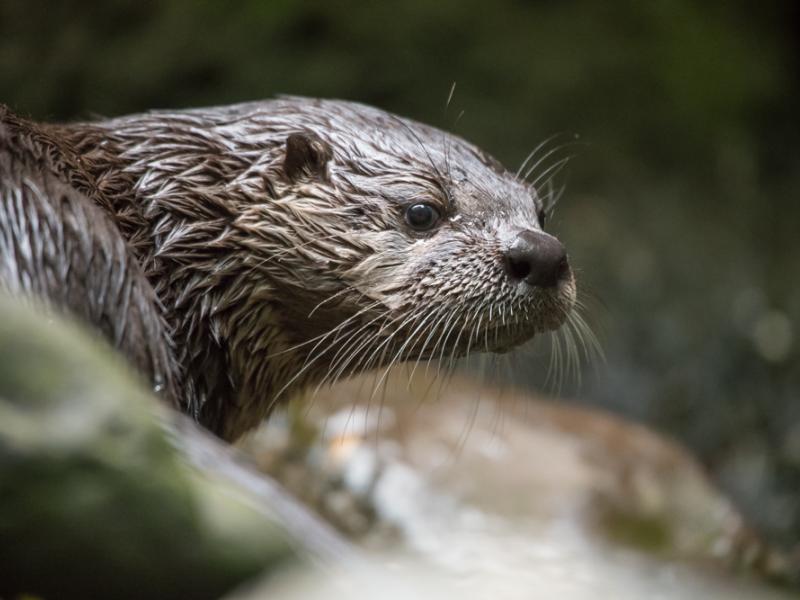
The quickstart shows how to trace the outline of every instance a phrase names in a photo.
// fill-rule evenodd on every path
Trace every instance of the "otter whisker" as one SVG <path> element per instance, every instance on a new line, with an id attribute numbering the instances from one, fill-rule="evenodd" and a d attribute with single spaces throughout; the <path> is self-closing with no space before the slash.
<path id="1" fill-rule="evenodd" d="M 353 368 L 360 368 L 365 371 L 369 369 L 369 364 L 374 361 L 381 346 L 376 347 L 368 356 L 366 350 L 382 336 L 384 331 L 401 319 L 404 319 L 403 323 L 385 340 L 384 344 L 388 344 L 394 336 L 410 318 L 400 314 L 382 324 L 378 330 L 365 336 L 360 342 L 356 342 L 348 351 L 347 354 L 332 362 L 331 366 L 323 378 L 324 382 L 333 374 L 334 376 L 331 382 L 335 383 L 344 372 L 348 365 L 355 359 L 358 359 Z M 368 361 L 366 365 L 364 363 L 365 359 Z"/>
<path id="2" fill-rule="evenodd" d="M 522 178 L 524 181 L 528 181 L 531 175 L 550 158 L 554 156 L 573 145 L 574 144 L 568 142 L 566 143 L 560 144 L 549 150 L 533 163 L 525 172 Z M 534 184 L 530 183 L 530 187 L 535 187 Z"/>
<path id="3" fill-rule="evenodd" d="M 447 135 L 443 133 L 442 140 L 442 145 L 444 149 L 445 169 L 449 180 L 452 180 L 452 172 L 450 164 L 450 146 Z M 444 117 L 447 118 L 448 111 L 456 89 L 456 82 L 453 80 L 444 108 Z M 463 114 L 463 111 L 461 111 L 453 124 L 455 126 L 460 118 Z"/>
<path id="4" fill-rule="evenodd" d="M 481 404 L 481 395 L 483 392 L 483 386 L 477 386 L 477 395 L 471 399 L 471 406 L 469 415 L 457 439 L 454 449 L 454 453 L 457 457 L 463 450 L 470 433 L 474 427 Z"/>
<path id="5" fill-rule="evenodd" d="M 332 374 L 334 376 L 330 383 L 335 383 L 341 376 L 351 361 L 358 357 L 371 344 L 381 336 L 386 329 L 404 317 L 402 314 L 382 324 L 378 330 L 370 334 L 365 335 L 363 339 L 354 343 L 352 347 L 343 346 L 340 350 L 334 357 L 328 370 L 322 379 L 320 385 L 326 381 Z M 345 350 L 345 354 L 340 357 L 342 350 Z M 384 318 L 386 314 L 380 316 Z"/>
<path id="6" fill-rule="evenodd" d="M 494 404 L 495 408 L 492 421 L 491 430 L 493 437 L 502 437 L 505 423 L 504 396 L 509 390 L 509 382 L 513 381 L 513 370 L 511 367 L 511 357 L 507 354 L 501 356 L 494 354 L 493 359 L 495 376 L 492 382 L 497 385 L 498 392 Z"/>
<path id="7" fill-rule="evenodd" d="M 342 344 L 340 349 L 333 356 L 326 371 L 320 379 L 317 390 L 326 383 L 333 384 L 345 373 L 347 368 L 351 362 L 359 357 L 360 352 L 371 344 L 374 339 L 378 339 L 387 326 L 385 323 L 380 325 L 377 331 L 369 331 L 370 327 L 363 327 L 350 338 L 347 344 Z M 357 362 L 353 367 L 354 371 L 358 367 Z M 380 320 L 384 319 L 386 315 L 384 313 Z"/>
<path id="8" fill-rule="evenodd" d="M 283 393 L 315 364 L 317 360 L 323 356 L 327 350 L 319 352 L 313 356 L 309 356 L 303 366 L 296 372 L 294 376 L 289 379 L 284 386 L 280 388 L 271 401 L 270 408 L 278 401 Z M 355 336 L 357 332 L 354 331 L 347 334 L 340 340 L 345 346 L 349 340 Z M 316 390 L 312 398 L 316 396 Z"/>
<path id="9" fill-rule="evenodd" d="M 372 357 L 367 363 L 367 369 L 372 364 L 375 358 L 379 356 L 377 363 L 378 365 L 385 364 L 389 364 L 386 370 L 373 386 L 373 390 L 368 401 L 367 410 L 367 415 L 375 395 L 384 380 L 392 365 L 392 361 L 386 362 L 386 356 L 391 347 L 390 344 L 395 335 L 401 332 L 404 327 L 415 319 L 416 315 L 412 313 L 407 319 L 402 322 L 400 326 L 395 329 L 386 340 L 373 350 Z M 383 406 L 381 405 L 378 419 L 379 423 Z M 379 355 L 377 354 L 381 347 L 383 348 Z"/>
<path id="10" fill-rule="evenodd" d="M 311 318 L 316 312 L 321 307 L 329 302 L 346 294 L 354 291 L 358 292 L 360 296 L 365 296 L 355 285 L 348 285 L 338 292 L 335 293 L 321 301 L 308 313 L 308 318 Z M 377 278 L 371 279 L 367 279 L 366 282 L 371 285 L 377 285 L 390 278 L 388 275 L 384 274 L 382 279 Z"/>
<path id="11" fill-rule="evenodd" d="M 274 252 L 269 256 L 261 259 L 250 267 L 255 270 L 263 268 L 266 265 L 286 255 L 292 254 L 298 250 L 312 244 L 318 243 L 321 241 L 329 241 L 339 239 L 342 234 L 337 233 L 320 238 L 311 239 L 301 243 L 292 245 L 282 250 Z M 250 260 L 248 256 L 246 260 Z"/>
<path id="12" fill-rule="evenodd" d="M 432 361 L 436 355 L 440 343 L 444 347 L 451 331 L 455 324 L 454 318 L 455 320 L 459 313 L 454 310 L 448 311 L 444 310 L 445 316 L 445 321 L 442 327 L 442 331 L 433 347 L 429 358 L 426 365 L 426 376 L 428 372 Z M 440 364 L 441 358 L 436 362 Z"/>
<path id="13" fill-rule="evenodd" d="M 461 316 L 463 315 L 463 311 L 458 313 L 457 318 L 454 322 L 450 330 L 447 334 L 447 337 L 443 343 L 437 367 L 437 379 L 440 375 L 440 371 L 443 364 L 448 364 L 452 370 L 452 358 L 456 348 L 457 349 L 460 338 L 463 333 L 465 325 L 461 320 Z M 444 354 L 448 347 L 449 336 L 456 330 L 458 331 L 456 339 L 451 348 L 451 353 L 449 362 L 445 363 L 444 358 Z"/>
<path id="14" fill-rule="evenodd" d="M 605 358 L 604 352 L 600 343 L 596 335 L 580 313 L 582 306 L 576 305 L 569 318 L 573 321 L 580 342 L 581 342 L 586 360 L 591 363 L 596 358 L 604 362 Z"/>
<path id="15" fill-rule="evenodd" d="M 532 160 L 536 154 L 544 149 L 549 144 L 558 138 L 567 134 L 562 132 L 551 135 L 538 144 L 526 157 L 515 173 L 515 177 L 519 178 L 521 173 L 524 171 L 530 160 Z M 533 169 L 537 166 L 539 161 L 537 161 L 537 165 L 533 165 Z M 527 179 L 526 175 L 523 179 Z M 547 154 L 546 156 L 542 158 L 547 158 Z M 560 148 L 564 146 L 559 146 Z"/>
<path id="16" fill-rule="evenodd" d="M 556 205 L 562 196 L 566 188 L 566 185 L 561 185 L 557 190 L 554 186 L 552 176 L 545 183 L 542 187 L 546 190 L 542 196 L 542 208 L 548 219 L 551 218 L 554 213 Z"/>
<path id="17" fill-rule="evenodd" d="M 454 310 L 450 319 L 445 325 L 444 335 L 440 339 L 441 347 L 437 361 L 436 379 L 439 379 L 441 373 L 441 369 L 444 362 L 444 357 L 450 337 L 456 329 L 458 327 L 461 315 L 461 307 L 459 306 L 459 311 Z"/>
<path id="18" fill-rule="evenodd" d="M 431 313 L 420 321 L 416 326 L 413 331 L 409 333 L 408 338 L 391 360 L 384 373 L 378 385 L 380 385 L 385 379 L 389 371 L 401 358 L 408 344 L 417 341 L 416 337 L 417 333 L 420 329 L 436 313 Z"/>
<path id="19" fill-rule="evenodd" d="M 437 349 L 441 343 L 443 345 L 442 352 L 447 344 L 442 342 L 448 337 L 457 324 L 456 316 L 455 312 L 449 312 L 443 307 L 438 311 L 443 314 L 437 321 L 430 326 L 430 331 L 423 345 L 408 381 L 409 386 L 421 358 L 424 358 L 425 349 L 432 336 L 439 332 L 438 338 L 428 355 L 426 363 L 426 374 L 437 353 Z M 427 398 L 434 383 L 440 379 L 438 371 L 441 369 L 441 357 L 437 362 L 437 376 L 431 379 L 429 384 L 424 393 L 421 401 Z"/>
<path id="20" fill-rule="evenodd" d="M 580 388 L 582 381 L 580 366 L 580 356 L 573 327 L 573 322 L 568 314 L 568 318 L 563 328 L 566 342 L 568 362 L 568 375 L 571 375 L 578 388 Z"/>
<path id="21" fill-rule="evenodd" d="M 319 344 L 329 337 L 342 329 L 365 313 L 381 305 L 381 301 L 375 301 L 372 303 L 363 307 L 358 311 L 331 329 L 310 339 L 299 343 L 288 348 L 273 352 L 267 356 L 268 359 L 292 352 L 316 342 L 318 343 L 312 349 L 309 354 L 313 353 Z"/>
<path id="22" fill-rule="evenodd" d="M 314 351 L 318 345 L 314 347 L 307 357 L 305 362 L 295 375 L 288 380 L 279 390 L 274 396 L 273 403 L 277 402 L 277 399 L 315 363 L 339 340 L 335 337 L 333 341 L 322 351 L 317 352 L 314 355 Z M 355 332 L 348 333 L 342 341 L 343 342 L 355 335 L 356 335 L 358 330 Z M 337 326 L 334 330 L 339 330 L 342 326 Z"/>
<path id="23" fill-rule="evenodd" d="M 480 307 L 477 307 L 473 312 L 472 317 L 467 317 L 459 331 L 458 335 L 452 347 L 449 362 L 451 372 L 454 368 L 454 364 L 461 337 L 465 330 L 475 318 L 479 315 L 482 317 Z M 467 347 L 467 356 L 469 353 L 469 347 L 471 342 L 472 336 L 475 332 L 477 328 L 473 328 L 470 332 L 469 341 Z"/>
<path id="24" fill-rule="evenodd" d="M 391 325 L 404 318 L 404 315 L 399 314 L 387 321 L 388 311 L 384 311 L 357 329 L 350 338 L 352 345 L 342 344 L 330 361 L 330 366 L 326 377 L 329 376 L 341 361 L 346 361 L 339 368 L 339 375 L 343 372 L 350 360 L 374 340 L 379 338 Z M 376 321 L 383 321 L 379 326 L 377 330 L 372 332 L 368 331 Z M 330 346 L 321 353 L 324 354 L 333 346 Z"/>
<path id="25" fill-rule="evenodd" d="M 446 115 L 450 105 L 453 98 L 456 87 L 456 81 L 453 81 L 452 85 L 451 85 L 445 105 L 445 115 Z"/>
<path id="26" fill-rule="evenodd" d="M 547 375 L 545 381 L 545 385 L 549 385 L 555 390 L 556 394 L 560 394 L 562 379 L 562 352 L 560 338 L 560 332 L 557 330 L 549 334 L 551 344 L 550 359 Z"/>
<path id="27" fill-rule="evenodd" d="M 437 320 L 439 314 L 435 309 L 426 316 L 408 336 L 408 341 L 399 350 L 397 360 L 402 360 L 402 353 L 410 341 L 412 345 L 409 349 L 409 351 L 415 350 L 414 349 L 420 337 L 419 332 L 424 326 L 429 325 L 432 334 L 435 330 L 435 327 L 441 319 Z M 409 377 L 409 385 L 411 385 L 411 379 L 414 375 L 414 372 L 419 364 L 421 352 L 424 352 L 425 345 L 427 345 L 427 339 L 426 340 L 421 351 L 416 351 L 417 359 Z M 435 323 L 429 324 L 432 319 Z M 428 340 L 430 337 L 429 333 Z"/>
<path id="28" fill-rule="evenodd" d="M 431 339 L 436 332 L 441 322 L 447 319 L 448 315 L 448 311 L 440 310 L 441 315 L 436 322 L 431 325 L 430 330 L 418 354 L 418 356 L 415 362 L 408 379 L 408 387 L 409 389 L 416 370 L 420 363 L 420 361 L 424 359 L 426 348 Z M 428 363 L 429 365 L 430 360 L 429 358 Z"/>
<path id="29" fill-rule="evenodd" d="M 535 189 L 544 181 L 545 182 L 552 180 L 576 155 L 570 155 L 559 160 L 542 171 L 530 185 Z"/>
<path id="30" fill-rule="evenodd" d="M 436 165 L 426 145 L 422 141 L 417 133 L 406 123 L 398 117 L 392 116 L 395 121 L 406 131 L 419 146 L 425 154 L 433 172 L 436 176 L 436 180 L 441 192 L 446 199 L 451 203 L 451 197 L 447 181 L 440 170 Z"/>

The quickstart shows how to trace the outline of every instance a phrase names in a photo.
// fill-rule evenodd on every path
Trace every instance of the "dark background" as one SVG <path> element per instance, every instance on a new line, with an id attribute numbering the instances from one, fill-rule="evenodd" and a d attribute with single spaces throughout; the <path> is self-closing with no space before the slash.
<path id="1" fill-rule="evenodd" d="M 561 395 L 615 410 L 674 435 L 694 449 L 717 479 L 771 536 L 791 544 L 800 538 L 800 230 L 799 16 L 797 0 L 713 3 L 679 0 L 598 2 L 586 0 L 538 1 L 419 0 L 377 3 L 305 1 L 204 2 L 195 0 L 62 2 L 0 0 L 0 99 L 21 113 L 42 119 L 73 119 L 167 107 L 185 107 L 257 99 L 283 93 L 356 99 L 452 130 L 474 141 L 514 169 L 537 143 L 551 135 L 580 136 L 577 156 L 557 179 L 568 186 L 550 227 L 565 240 L 590 300 L 589 319 L 600 334 L 608 361 L 585 367 L 580 388 L 570 379 Z M 546 355 L 539 361 L 517 359 L 516 378 L 538 389 L 546 376 Z M 458 83 L 449 111 L 444 106 L 453 81 Z"/>

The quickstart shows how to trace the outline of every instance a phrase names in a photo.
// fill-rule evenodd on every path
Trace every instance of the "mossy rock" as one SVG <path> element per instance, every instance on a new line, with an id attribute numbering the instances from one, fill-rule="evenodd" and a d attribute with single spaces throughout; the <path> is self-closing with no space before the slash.
<path id="1" fill-rule="evenodd" d="M 296 558 L 283 527 L 260 511 L 229 483 L 190 464 L 182 453 L 180 435 L 170 424 L 176 417 L 140 385 L 111 350 L 76 327 L 5 298 L 0 298 L 0 565 L 0 598 L 28 593 L 47 598 L 215 598 L 256 575 L 273 570 Z"/>

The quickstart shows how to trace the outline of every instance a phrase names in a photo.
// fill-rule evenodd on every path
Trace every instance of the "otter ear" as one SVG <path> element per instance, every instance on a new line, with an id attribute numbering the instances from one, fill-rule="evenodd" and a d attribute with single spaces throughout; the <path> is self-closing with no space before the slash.
<path id="1" fill-rule="evenodd" d="M 315 134 L 308 132 L 290 134 L 286 140 L 286 150 L 283 165 L 286 176 L 293 181 L 306 177 L 323 180 L 328 179 L 327 165 L 332 155 L 332 150 L 329 144 Z"/>

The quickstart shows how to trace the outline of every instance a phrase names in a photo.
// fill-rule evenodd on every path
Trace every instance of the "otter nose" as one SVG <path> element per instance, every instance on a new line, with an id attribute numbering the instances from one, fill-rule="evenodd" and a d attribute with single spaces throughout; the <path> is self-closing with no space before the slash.
<path id="1" fill-rule="evenodd" d="M 518 234 L 505 254 L 505 264 L 507 273 L 513 280 L 523 280 L 530 285 L 542 287 L 554 287 L 567 275 L 569 269 L 567 257 L 564 247 L 556 238 L 545 233 L 526 230 Z"/>

